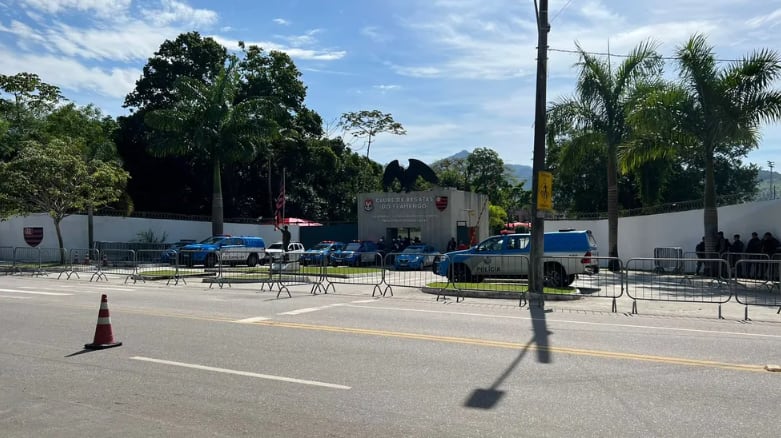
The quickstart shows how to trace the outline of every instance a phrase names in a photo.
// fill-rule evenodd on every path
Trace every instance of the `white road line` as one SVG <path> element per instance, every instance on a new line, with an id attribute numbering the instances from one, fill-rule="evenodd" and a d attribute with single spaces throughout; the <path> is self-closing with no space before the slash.
<path id="1" fill-rule="evenodd" d="M 271 318 L 265 317 L 250 317 L 252 318 L 248 318 L 234 321 L 236 323 L 248 323 L 246 324 L 253 323 L 268 320 Z"/>
<path id="2" fill-rule="evenodd" d="M 0 295 L 0 298 L 4 298 L 19 299 L 31 299 L 31 297 L 16 296 L 4 295 Z"/>
<path id="3" fill-rule="evenodd" d="M 551 319 L 551 322 L 557 322 L 574 324 L 617 327 L 634 328 L 648 330 L 662 330 L 724 335 L 732 335 L 752 337 L 781 338 L 781 335 L 769 334 L 736 332 L 715 330 L 693 329 L 670 327 L 606 323 L 555 319 Z M 348 307 L 361 308 L 377 310 L 390 310 L 410 312 L 442 314 L 483 317 L 497 319 L 533 320 L 535 318 L 518 316 L 472 313 L 468 312 L 459 312 L 391 307 L 371 306 L 364 306 L 347 304 Z"/>
<path id="4" fill-rule="evenodd" d="M 194 364 L 157 359 L 137 356 L 129 358 L 135 360 L 195 369 L 250 377 L 294 383 L 337 389 L 349 390 L 352 387 L 347 386 L 323 382 L 286 377 L 262 374 L 250 372 L 220 368 Z"/>
<path id="5" fill-rule="evenodd" d="M 0 289 L 0 292 L 16 293 L 25 294 L 45 295 L 52 296 L 71 296 L 74 294 L 66 293 L 47 292 L 35 291 L 28 291 L 9 289 Z"/>
<path id="6" fill-rule="evenodd" d="M 368 300 L 363 300 L 353 301 L 350 303 L 357 303 L 355 304 L 362 303 L 370 303 L 379 301 L 375 299 L 370 299 Z"/>
<path id="7" fill-rule="evenodd" d="M 322 307 L 304 308 L 286 312 L 279 313 L 276 315 L 297 315 L 305 313 L 313 312 L 321 310 L 331 306 L 324 306 Z"/>

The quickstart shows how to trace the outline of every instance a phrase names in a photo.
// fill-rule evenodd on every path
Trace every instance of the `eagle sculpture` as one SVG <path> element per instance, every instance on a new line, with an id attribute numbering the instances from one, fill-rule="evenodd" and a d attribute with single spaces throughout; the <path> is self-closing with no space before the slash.
<path id="1" fill-rule="evenodd" d="M 409 165 L 406 169 L 399 165 L 398 160 L 394 160 L 386 166 L 383 177 L 383 189 L 388 192 L 394 180 L 399 180 L 402 191 L 409 192 L 414 189 L 416 181 L 419 176 L 425 180 L 433 184 L 438 184 L 438 178 L 434 171 L 427 165 L 421 161 L 416 159 L 409 159 Z"/>

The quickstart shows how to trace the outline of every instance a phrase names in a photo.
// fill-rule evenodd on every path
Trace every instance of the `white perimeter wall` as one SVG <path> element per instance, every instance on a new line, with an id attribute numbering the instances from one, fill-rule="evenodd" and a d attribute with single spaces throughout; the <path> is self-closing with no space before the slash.
<path id="1" fill-rule="evenodd" d="M 703 233 L 703 210 L 692 210 L 683 212 L 624 218 L 619 219 L 619 254 L 622 259 L 645 257 L 653 257 L 653 247 L 682 247 L 685 252 L 693 252 Z M 138 233 L 151 231 L 159 238 L 165 233 L 167 242 L 175 242 L 181 239 L 191 239 L 202 240 L 211 234 L 211 222 L 205 222 L 95 216 L 94 221 L 94 237 L 96 241 L 111 241 L 126 242 L 138 240 Z M 770 200 L 723 207 L 718 208 L 719 227 L 731 241 L 732 234 L 740 234 L 743 241 L 747 242 L 752 231 L 759 233 L 770 232 L 775 236 L 781 236 L 781 200 Z M 44 238 L 39 248 L 58 248 L 56 235 L 51 218 L 44 213 L 22 217 L 16 217 L 0 222 L 0 246 L 26 247 L 23 237 L 23 227 L 44 227 Z M 589 229 L 595 234 L 601 256 L 608 256 L 607 220 L 577 221 L 563 221 L 545 220 L 545 231 L 553 231 L 564 228 Z M 65 249 L 87 249 L 87 216 L 75 215 L 64 219 L 61 225 Z M 225 223 L 224 228 L 225 234 L 240 235 L 256 235 L 264 238 L 267 244 L 281 240 L 281 233 L 271 225 L 241 224 Z M 299 226 L 289 226 L 292 240 L 300 240 Z"/>
<path id="2" fill-rule="evenodd" d="M 156 238 L 166 237 L 165 241 L 171 243 L 184 239 L 203 240 L 211 235 L 211 222 L 189 221 L 101 216 L 94 216 L 94 241 L 130 242 L 139 240 L 139 233 L 153 232 Z M 58 248 L 56 232 L 52 220 L 48 214 L 35 214 L 24 217 L 19 216 L 0 222 L 0 246 L 27 247 L 23 237 L 23 227 L 44 227 L 44 237 L 39 247 L 44 248 Z M 83 249 L 88 247 L 87 215 L 73 215 L 65 218 L 61 223 L 64 247 L 68 249 Z M 275 229 L 273 225 L 241 224 L 224 223 L 224 234 L 258 236 L 263 238 L 267 245 L 282 240 L 280 231 Z M 299 226 L 289 226 L 292 241 L 299 240 Z"/>
<path id="3" fill-rule="evenodd" d="M 653 249 L 657 247 L 681 247 L 686 252 L 694 252 L 696 245 L 704 235 L 704 221 L 703 210 L 691 210 L 689 211 L 655 215 L 620 218 L 618 230 L 619 257 L 625 261 L 630 258 L 653 257 Z M 734 234 L 740 234 L 743 242 L 747 242 L 755 230 L 761 236 L 766 232 L 770 232 L 777 237 L 781 234 L 781 200 L 771 200 L 720 207 L 718 211 L 719 230 L 731 241 Z M 598 243 L 600 256 L 608 256 L 608 230 L 607 219 L 591 221 L 545 221 L 545 231 L 552 231 L 566 228 L 591 229 Z"/>

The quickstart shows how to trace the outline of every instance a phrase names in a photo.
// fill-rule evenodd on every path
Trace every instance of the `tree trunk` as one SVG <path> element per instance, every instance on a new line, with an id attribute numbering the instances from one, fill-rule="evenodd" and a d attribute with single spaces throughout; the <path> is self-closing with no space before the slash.
<path id="1" fill-rule="evenodd" d="M 90 204 L 87 209 L 88 217 L 88 248 L 91 249 L 94 247 L 94 210 L 92 205 Z"/>
<path id="2" fill-rule="evenodd" d="M 620 270 L 620 264 L 617 260 L 618 256 L 618 199 L 616 154 L 613 152 L 609 152 L 607 158 L 607 186 L 608 190 L 607 195 L 608 223 L 608 256 L 612 258 L 609 262 L 609 269 L 614 272 Z"/>
<path id="3" fill-rule="evenodd" d="M 60 255 L 60 264 L 65 266 L 66 260 L 64 251 L 64 247 L 61 229 L 60 227 L 60 223 L 62 219 L 60 218 L 52 217 L 55 229 L 57 236 Z"/>
<path id="4" fill-rule="evenodd" d="M 704 191 L 703 210 L 704 208 L 704 225 L 705 251 L 709 253 L 713 253 L 718 251 L 717 233 L 718 231 L 718 214 L 716 205 L 715 178 L 713 162 L 713 155 L 710 151 L 712 149 L 706 145 L 706 154 L 704 158 L 705 166 Z"/>
<path id="5" fill-rule="evenodd" d="M 221 184 L 221 180 L 220 163 L 219 159 L 215 159 L 213 169 L 213 188 L 212 211 L 212 235 L 219 235 L 223 234 L 224 217 L 223 216 L 223 200 Z"/>

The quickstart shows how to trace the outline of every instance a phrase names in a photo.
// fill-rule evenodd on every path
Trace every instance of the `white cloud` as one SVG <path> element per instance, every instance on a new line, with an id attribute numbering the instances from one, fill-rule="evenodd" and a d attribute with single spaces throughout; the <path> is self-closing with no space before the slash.
<path id="1" fill-rule="evenodd" d="M 196 9 L 182 2 L 174 0 L 160 0 L 160 6 L 144 10 L 142 12 L 143 17 L 148 20 L 153 24 L 159 26 L 166 26 L 175 23 L 183 24 L 196 27 L 210 25 L 216 22 L 218 18 L 217 13 L 211 10 L 205 9 Z"/>
<path id="2" fill-rule="evenodd" d="M 287 26 L 291 24 L 290 21 L 287 20 L 282 18 L 276 18 L 272 20 L 275 23 L 279 25 L 282 25 Z"/>
<path id="3" fill-rule="evenodd" d="M 372 40 L 379 43 L 384 43 L 393 40 L 394 36 L 388 33 L 381 31 L 379 27 L 375 26 L 367 26 L 361 29 L 361 34 L 368 37 Z"/>
<path id="4" fill-rule="evenodd" d="M 390 84 L 381 84 L 379 85 L 374 85 L 373 88 L 377 89 L 384 92 L 389 91 L 402 89 L 400 85 Z"/>
<path id="5" fill-rule="evenodd" d="M 331 61 L 342 59 L 348 53 L 343 50 L 317 49 L 308 49 L 297 47 L 291 47 L 268 41 L 245 41 L 246 46 L 255 45 L 269 51 L 273 50 L 287 53 L 292 58 L 304 60 Z M 212 36 L 216 41 L 231 50 L 238 47 L 238 41 L 227 39 L 217 36 Z"/>
<path id="6" fill-rule="evenodd" d="M 114 15 L 124 15 L 130 6 L 132 0 L 21 0 L 23 6 L 48 14 L 57 14 L 71 10 L 75 10 L 81 12 L 91 12 L 102 17 L 108 17 Z"/>

